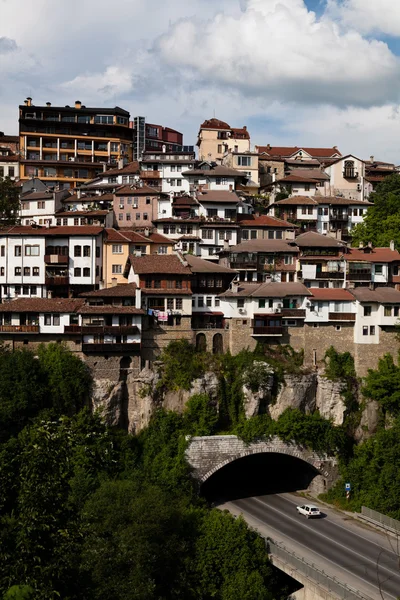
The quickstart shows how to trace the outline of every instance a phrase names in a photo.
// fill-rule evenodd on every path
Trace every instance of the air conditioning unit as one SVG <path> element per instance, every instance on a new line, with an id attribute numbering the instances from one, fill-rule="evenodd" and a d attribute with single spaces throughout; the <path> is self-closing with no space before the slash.
<path id="1" fill-rule="evenodd" d="M 245 312 L 246 312 L 244 308 L 239 308 L 238 312 L 241 314 L 245 314 Z"/>
<path id="2" fill-rule="evenodd" d="M 276 308 L 274 312 L 276 313 L 280 313 L 281 311 L 281 309 L 277 308 Z"/>
<path id="3" fill-rule="evenodd" d="M 124 209 L 124 205 L 121 205 L 120 203 L 119 208 L 120 209 Z"/>

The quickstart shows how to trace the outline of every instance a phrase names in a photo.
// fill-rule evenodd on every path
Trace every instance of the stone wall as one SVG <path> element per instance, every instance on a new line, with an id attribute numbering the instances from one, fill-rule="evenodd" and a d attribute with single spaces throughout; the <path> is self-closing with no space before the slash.
<path id="1" fill-rule="evenodd" d="M 151 361 L 157 360 L 163 350 L 171 341 L 175 341 L 181 339 L 187 339 L 190 343 L 194 343 L 194 332 L 191 328 L 191 316 L 182 316 L 180 325 L 169 326 L 165 323 L 161 322 L 150 326 L 148 317 L 145 316 L 142 331 L 141 356 L 144 361 L 148 360 Z"/>

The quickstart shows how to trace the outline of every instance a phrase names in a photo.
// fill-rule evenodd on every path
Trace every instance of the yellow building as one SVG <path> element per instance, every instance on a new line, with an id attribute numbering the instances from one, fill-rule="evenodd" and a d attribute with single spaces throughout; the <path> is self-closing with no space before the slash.
<path id="1" fill-rule="evenodd" d="M 31 98 L 27 98 L 23 105 L 19 105 L 20 175 L 20 180 L 25 181 L 35 176 L 53 188 L 68 189 L 90 180 L 103 171 L 103 164 L 115 164 L 132 161 L 132 131 L 129 127 L 129 112 L 118 107 L 112 108 L 88 108 L 82 105 L 80 101 L 76 101 L 74 106 L 53 107 L 49 101 L 45 106 L 33 106 Z"/>
<path id="2" fill-rule="evenodd" d="M 203 122 L 199 129 L 197 144 L 199 148 L 199 159 L 205 161 L 215 161 L 223 158 L 224 154 L 229 150 L 242 153 L 250 151 L 250 135 L 245 125 L 243 128 L 231 128 L 230 125 L 218 119 L 214 118 Z"/>
<path id="3" fill-rule="evenodd" d="M 122 231 L 114 229 L 105 229 L 106 233 L 103 246 L 103 278 L 105 287 L 110 287 L 116 284 L 127 283 L 127 279 L 123 276 L 124 269 L 129 255 L 144 255 L 157 254 L 162 255 L 169 254 L 173 254 L 174 246 L 174 241 L 156 232 L 151 234 L 148 229 L 143 233 L 132 231 Z"/>

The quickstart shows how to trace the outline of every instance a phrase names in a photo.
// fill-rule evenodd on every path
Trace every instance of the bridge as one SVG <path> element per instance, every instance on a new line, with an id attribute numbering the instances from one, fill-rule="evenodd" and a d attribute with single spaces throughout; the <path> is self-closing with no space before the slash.
<path id="1" fill-rule="evenodd" d="M 313 470 L 315 474 L 308 489 L 314 493 L 322 493 L 330 488 L 338 478 L 338 467 L 336 458 L 316 453 L 308 448 L 292 443 L 286 443 L 276 437 L 247 444 L 237 436 L 231 435 L 216 436 L 192 437 L 189 442 L 186 454 L 187 461 L 192 468 L 194 477 L 202 484 L 224 467 L 237 460 L 259 454 L 272 454 L 285 455 L 304 462 Z"/>

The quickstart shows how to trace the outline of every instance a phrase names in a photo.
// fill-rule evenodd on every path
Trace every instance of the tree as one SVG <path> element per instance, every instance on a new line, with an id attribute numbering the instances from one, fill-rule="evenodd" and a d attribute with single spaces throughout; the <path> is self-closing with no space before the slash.
<path id="1" fill-rule="evenodd" d="M 15 184 L 9 177 L 3 178 L 0 177 L 0 224 L 4 226 L 13 225 L 19 222 L 19 191 Z"/>
<path id="2" fill-rule="evenodd" d="M 394 362 L 392 355 L 387 353 L 383 357 L 379 359 L 377 370 L 369 369 L 362 391 L 365 397 L 377 401 L 384 411 L 397 416 L 400 412 L 400 368 Z"/>
<path id="3" fill-rule="evenodd" d="M 361 241 L 364 245 L 371 241 L 374 246 L 389 246 L 391 240 L 394 240 L 396 246 L 400 248 L 400 175 L 394 174 L 384 179 L 377 187 L 376 191 L 371 194 L 369 200 L 374 203 L 369 208 L 363 222 L 352 229 L 352 245 L 357 246 Z"/>
<path id="4" fill-rule="evenodd" d="M 189 435 L 202 436 L 213 435 L 217 429 L 218 421 L 218 415 L 217 406 L 212 402 L 207 394 L 198 394 L 193 396 L 188 400 L 184 414 L 184 424 L 185 432 Z"/>

